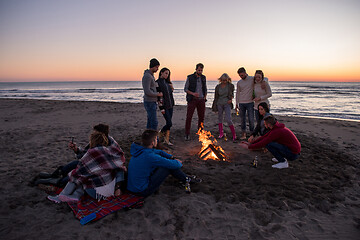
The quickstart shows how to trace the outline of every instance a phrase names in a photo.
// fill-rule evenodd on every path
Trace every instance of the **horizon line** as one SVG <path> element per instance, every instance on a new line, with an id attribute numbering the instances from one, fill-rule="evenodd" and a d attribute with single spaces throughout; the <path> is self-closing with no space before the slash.
<path id="1" fill-rule="evenodd" d="M 139 80 L 96 80 L 90 79 L 88 80 L 31 80 L 27 81 L 22 80 L 16 81 L 4 81 L 0 80 L 0 83 L 38 83 L 45 82 L 43 83 L 60 82 L 124 82 L 141 81 L 141 79 Z M 269 82 L 337 82 L 342 83 L 340 82 L 347 83 L 360 83 L 360 80 L 347 80 L 343 81 L 339 80 L 274 80 L 270 79 Z M 187 81 L 185 80 L 171 80 L 174 82 Z M 207 81 L 218 81 L 217 79 L 215 80 L 211 79 L 207 79 Z M 241 79 L 237 80 L 233 80 L 232 82 L 236 82 L 240 80 Z"/>

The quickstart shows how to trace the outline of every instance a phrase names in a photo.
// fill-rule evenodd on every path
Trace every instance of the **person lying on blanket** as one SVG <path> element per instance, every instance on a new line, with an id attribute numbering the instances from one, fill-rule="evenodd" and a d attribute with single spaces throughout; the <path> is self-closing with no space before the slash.
<path id="1" fill-rule="evenodd" d="M 69 179 L 68 173 L 76 168 L 80 160 L 90 148 L 90 144 L 88 144 L 83 148 L 78 146 L 71 140 L 68 145 L 71 150 L 73 150 L 77 159 L 63 166 L 59 166 L 53 173 L 40 172 L 34 181 L 34 185 L 36 186 L 40 184 L 51 185 L 57 186 L 62 188 L 68 183 Z M 109 126 L 101 123 L 94 126 L 93 129 L 94 132 L 100 132 L 104 134 L 108 140 L 108 146 L 112 145 L 111 144 L 111 140 L 109 137 Z"/>
<path id="2" fill-rule="evenodd" d="M 112 196 L 117 196 L 121 194 L 120 189 L 116 189 L 116 183 L 124 180 L 124 176 L 123 172 L 126 171 L 124 153 L 116 141 L 111 136 L 105 137 L 107 136 L 103 133 L 95 131 L 90 136 L 90 148 L 80 160 L 76 168 L 69 173 L 69 181 L 68 183 L 60 194 L 56 196 L 48 196 L 48 199 L 55 202 L 69 202 L 78 201 L 84 193 L 84 191 L 93 198 L 100 200 L 100 199 Z M 110 147 L 108 145 L 110 140 Z"/>
<path id="3" fill-rule="evenodd" d="M 161 150 L 153 148 L 158 144 L 157 131 L 148 129 L 143 132 L 142 137 L 142 145 L 132 143 L 130 151 L 132 156 L 129 162 L 128 169 L 128 178 L 127 189 L 131 192 L 144 197 L 148 197 L 158 189 L 162 183 L 170 174 L 185 184 L 186 189 L 189 193 L 190 188 L 189 187 L 190 182 L 201 182 L 201 179 L 197 178 L 194 176 L 188 176 L 181 171 L 182 163 L 180 160 L 176 159 L 171 155 Z"/>

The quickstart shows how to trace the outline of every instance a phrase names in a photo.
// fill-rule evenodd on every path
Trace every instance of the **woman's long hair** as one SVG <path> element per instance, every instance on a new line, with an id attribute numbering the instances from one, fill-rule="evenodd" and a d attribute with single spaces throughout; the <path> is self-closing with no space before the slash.
<path id="1" fill-rule="evenodd" d="M 260 106 L 263 107 L 263 108 L 267 114 L 268 113 L 269 113 L 270 110 L 268 104 L 266 102 L 263 102 L 259 103 L 258 107 L 258 111 Z M 260 119 L 263 119 L 264 116 L 260 115 Z"/>
<path id="2" fill-rule="evenodd" d="M 262 79 L 261 79 L 260 83 L 261 82 L 264 80 L 264 74 L 262 70 L 256 70 L 254 76 L 254 83 L 256 83 L 255 76 L 256 74 L 260 74 Z"/>
<path id="3" fill-rule="evenodd" d="M 109 142 L 108 143 L 108 139 L 104 133 L 96 131 L 95 131 L 91 134 L 90 139 L 90 148 L 93 148 L 97 146 L 107 146 Z"/>
<path id="4" fill-rule="evenodd" d="M 170 77 L 171 73 L 169 69 L 165 67 L 161 69 L 159 73 L 159 78 L 160 78 L 163 72 L 168 71 L 169 71 L 169 74 L 167 79 L 164 80 L 168 83 L 171 83 Z"/>

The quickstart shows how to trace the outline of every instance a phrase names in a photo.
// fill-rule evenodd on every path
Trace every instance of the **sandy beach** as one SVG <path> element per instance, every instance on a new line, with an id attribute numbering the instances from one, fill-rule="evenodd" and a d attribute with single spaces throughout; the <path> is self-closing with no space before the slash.
<path id="1" fill-rule="evenodd" d="M 103 123 L 110 125 L 110 135 L 116 139 L 125 153 L 127 163 L 130 159 L 130 144 L 138 140 L 146 125 L 146 113 L 142 104 L 33 100 L 0 99 L 0 179 L 1 212 L 0 237 L 4 239 L 209 239 L 360 239 L 360 174 L 359 169 L 360 157 L 360 122 L 283 116 L 275 116 L 295 133 L 303 147 L 299 159 L 289 164 L 289 169 L 272 169 L 271 154 L 258 151 L 251 151 L 241 148 L 238 143 L 218 141 L 230 158 L 230 162 L 204 161 L 197 156 L 201 146 L 196 135 L 197 115 L 193 117 L 191 141 L 184 142 L 185 106 L 175 106 L 170 140 L 175 144 L 168 151 L 184 162 L 183 171 L 200 177 L 205 181 L 192 187 L 192 194 L 186 194 L 170 176 L 161 187 L 159 193 L 147 198 L 142 208 L 115 212 L 96 222 L 82 226 L 65 203 L 55 204 L 46 199 L 47 193 L 29 183 L 40 171 L 51 172 L 57 167 L 75 159 L 74 155 L 67 145 L 72 136 L 77 144 L 85 146 L 93 125 Z M 205 129 L 217 135 L 217 115 L 207 108 L 205 119 Z M 236 130 L 240 136 L 240 118 L 233 115 Z M 256 155 L 259 159 L 258 169 L 250 165 Z M 159 111 L 158 118 L 160 128 L 165 122 Z M 224 127 L 229 136 L 231 129 Z"/>

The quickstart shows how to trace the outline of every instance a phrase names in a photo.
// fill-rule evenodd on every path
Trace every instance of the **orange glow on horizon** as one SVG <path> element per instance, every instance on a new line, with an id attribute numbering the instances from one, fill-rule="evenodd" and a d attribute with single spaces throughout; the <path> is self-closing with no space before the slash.
<path id="1" fill-rule="evenodd" d="M 17 66 L 3 70 L 0 69 L 0 82 L 14 82 L 47 81 L 141 81 L 144 70 L 148 68 L 147 63 L 148 62 L 124 66 L 120 63 L 115 64 L 108 62 L 100 64 L 91 63 L 85 64 L 75 64 L 70 62 L 56 66 L 53 64 L 45 64 L 41 67 L 37 64 Z M 328 68 L 331 70 L 315 69 L 282 69 L 275 66 L 265 66 L 258 68 L 264 70 L 265 75 L 271 81 L 312 81 L 335 82 L 360 82 L 360 71 L 355 68 Z M 237 73 L 238 65 L 232 64 L 232 65 L 209 63 L 204 62 L 204 73 L 209 81 L 215 81 L 220 77 L 222 73 L 228 73 L 234 84 L 240 79 Z M 158 72 L 154 74 L 157 80 L 159 72 L 162 67 L 170 68 L 172 80 L 185 80 L 187 76 L 195 71 L 195 64 L 184 64 L 178 63 L 175 65 L 161 65 Z M 250 65 L 246 68 L 249 75 L 253 75 L 255 70 L 258 69 Z"/>

